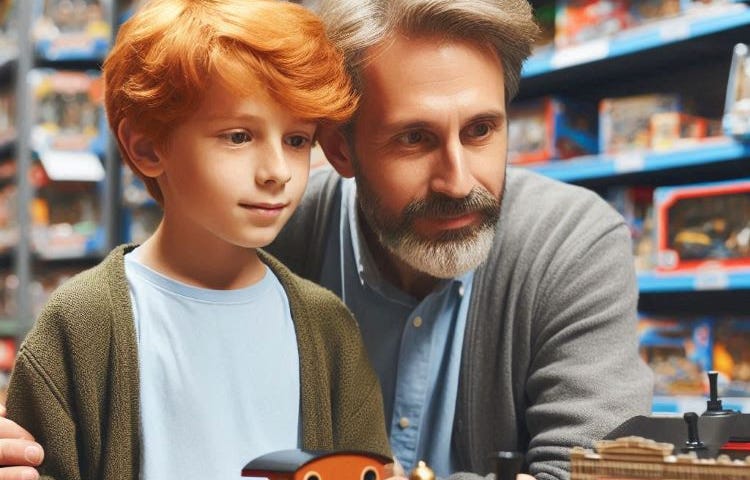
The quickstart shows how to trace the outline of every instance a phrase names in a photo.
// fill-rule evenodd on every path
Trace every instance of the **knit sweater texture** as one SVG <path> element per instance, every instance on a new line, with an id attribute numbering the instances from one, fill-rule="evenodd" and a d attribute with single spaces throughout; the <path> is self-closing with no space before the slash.
<path id="1" fill-rule="evenodd" d="M 29 431 L 45 447 L 45 459 L 40 469 L 43 479 L 139 479 L 141 439 L 140 434 L 138 357 L 132 308 L 124 267 L 124 255 L 134 246 L 121 246 L 112 251 L 101 264 L 74 277 L 53 294 L 20 349 L 9 387 L 8 416 Z M 279 279 L 288 297 L 299 348 L 302 447 L 311 450 L 365 450 L 389 456 L 379 383 L 367 360 L 356 323 L 347 309 L 333 294 L 293 274 L 271 256 L 259 251 L 261 258 Z M 262 366 L 237 366 L 241 368 L 257 368 Z"/>

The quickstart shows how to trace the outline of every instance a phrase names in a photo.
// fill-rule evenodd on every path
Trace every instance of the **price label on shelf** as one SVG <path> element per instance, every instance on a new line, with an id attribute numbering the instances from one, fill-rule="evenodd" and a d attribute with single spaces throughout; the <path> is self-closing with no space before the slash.
<path id="1" fill-rule="evenodd" d="M 690 37 L 691 31 L 690 21 L 682 19 L 677 19 L 670 21 L 666 21 L 659 27 L 659 36 L 662 41 L 676 41 L 685 39 Z"/>
<path id="2" fill-rule="evenodd" d="M 602 39 L 587 42 L 577 46 L 560 49 L 555 52 L 550 62 L 554 68 L 562 68 L 574 65 L 582 64 L 606 58 L 609 54 L 610 46 L 608 39 Z"/>
<path id="3" fill-rule="evenodd" d="M 726 271 L 720 270 L 712 270 L 710 271 L 699 272 L 695 275 L 694 282 L 694 290 L 726 290 L 729 286 L 729 277 Z"/>
<path id="4" fill-rule="evenodd" d="M 645 158 L 643 154 L 639 152 L 630 152 L 616 155 L 613 160 L 614 166 L 615 173 L 624 173 L 642 171 L 645 167 Z"/>

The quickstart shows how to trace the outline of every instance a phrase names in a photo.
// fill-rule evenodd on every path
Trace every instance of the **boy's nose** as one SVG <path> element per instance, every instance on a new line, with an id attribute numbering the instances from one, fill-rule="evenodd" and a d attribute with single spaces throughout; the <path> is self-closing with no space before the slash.
<path id="1" fill-rule="evenodd" d="M 282 185 L 288 183 L 291 179 L 292 173 L 281 147 L 269 147 L 264 153 L 256 172 L 256 179 L 257 183 L 264 185 L 278 184 Z"/>

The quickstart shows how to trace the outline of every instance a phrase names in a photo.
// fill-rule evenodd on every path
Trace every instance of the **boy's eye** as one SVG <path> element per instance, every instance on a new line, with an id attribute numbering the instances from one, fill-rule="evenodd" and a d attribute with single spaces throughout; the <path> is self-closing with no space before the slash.
<path id="1" fill-rule="evenodd" d="M 250 142 L 252 139 L 251 135 L 247 132 L 241 131 L 233 131 L 235 132 L 230 132 L 222 135 L 222 137 L 229 141 L 232 145 L 240 145 L 244 143 Z"/>
<path id="2" fill-rule="evenodd" d="M 299 135 L 294 135 L 286 138 L 285 141 L 286 144 L 294 148 L 301 148 L 305 146 L 310 141 L 306 137 Z"/>

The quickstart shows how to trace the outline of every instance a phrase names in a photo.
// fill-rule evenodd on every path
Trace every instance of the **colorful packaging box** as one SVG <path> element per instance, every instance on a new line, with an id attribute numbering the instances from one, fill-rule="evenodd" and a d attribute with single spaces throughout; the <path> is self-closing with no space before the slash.
<path id="1" fill-rule="evenodd" d="M 578 156 L 597 153 L 597 113 L 595 104 L 554 97 L 544 97 L 536 99 L 513 103 L 509 109 L 509 162 L 516 164 L 524 164 L 571 158 Z"/>
<path id="2" fill-rule="evenodd" d="M 713 342 L 712 319 L 670 318 L 641 316 L 638 324 L 639 350 L 643 359 L 654 372 L 654 395 L 703 395 L 708 389 L 706 372 L 712 367 Z"/>
<path id="3" fill-rule="evenodd" d="M 631 187 L 611 187 L 606 194 L 606 199 L 624 218 L 630 228 L 633 244 L 633 251 L 635 259 L 636 270 L 641 271 L 652 270 L 656 264 L 653 198 L 654 187 L 648 186 L 635 186 Z"/>
<path id="4" fill-rule="evenodd" d="M 750 178 L 742 180 L 673 187 L 657 187 L 654 192 L 657 221 L 657 269 L 665 271 L 673 271 L 697 269 L 709 266 L 719 266 L 723 268 L 750 266 Z"/>
<path id="5" fill-rule="evenodd" d="M 651 94 L 618 98 L 606 98 L 601 100 L 599 107 L 599 135 L 600 149 L 601 153 L 614 154 L 636 150 L 651 149 L 651 119 L 653 115 L 666 112 L 681 112 L 682 108 L 680 96 L 671 94 Z"/>
<path id="6" fill-rule="evenodd" d="M 588 41 L 605 38 L 631 27 L 634 23 L 630 9 L 630 0 L 558 0 L 556 6 L 555 29 L 555 48 L 564 48 L 579 45 Z"/>
<path id="7" fill-rule="evenodd" d="M 699 144 L 704 138 L 721 136 L 721 121 L 677 112 L 663 112 L 652 115 L 650 120 L 651 148 L 655 150 L 667 150 Z"/>
<path id="8" fill-rule="evenodd" d="M 719 372 L 718 386 L 720 395 L 729 397 L 736 396 L 750 396 L 750 318 L 726 318 L 718 320 L 715 326 L 715 339 L 712 369 Z"/>

